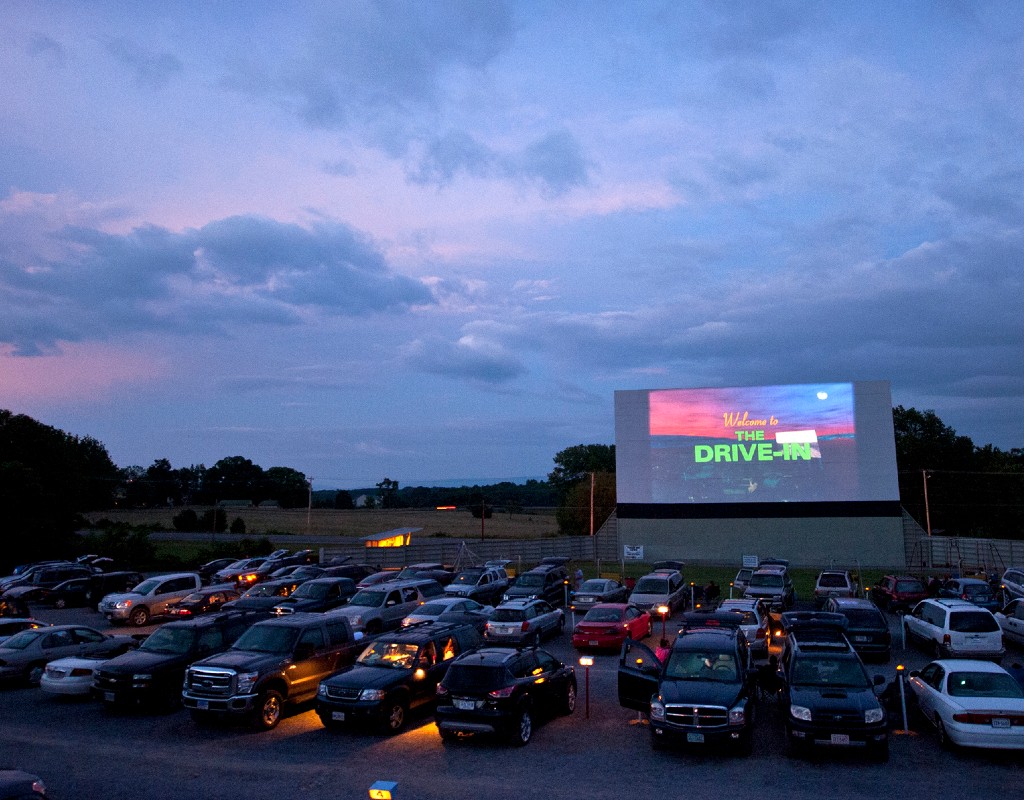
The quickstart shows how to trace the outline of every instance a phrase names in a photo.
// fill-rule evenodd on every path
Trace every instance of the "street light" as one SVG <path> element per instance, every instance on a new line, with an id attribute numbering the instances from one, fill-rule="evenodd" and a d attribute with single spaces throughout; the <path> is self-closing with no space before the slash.
<path id="1" fill-rule="evenodd" d="M 657 608 L 657 612 L 661 615 L 662 625 L 662 639 L 665 640 L 667 639 L 666 632 L 666 618 L 671 609 L 666 605 L 662 605 Z"/>
<path id="2" fill-rule="evenodd" d="M 590 668 L 593 664 L 594 660 L 592 656 L 581 656 L 579 659 L 579 664 L 584 667 L 585 671 L 585 718 L 589 719 L 590 714 L 589 689 L 589 674 Z"/>

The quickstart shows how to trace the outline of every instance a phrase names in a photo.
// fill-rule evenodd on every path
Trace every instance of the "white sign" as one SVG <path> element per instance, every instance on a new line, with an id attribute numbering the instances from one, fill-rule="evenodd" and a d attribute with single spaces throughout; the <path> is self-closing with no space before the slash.
<path id="1" fill-rule="evenodd" d="M 644 561 L 644 546 L 623 545 L 623 555 L 625 560 Z"/>
<path id="2" fill-rule="evenodd" d="M 759 559 L 757 555 L 742 555 L 742 567 L 747 568 L 757 568 L 759 565 Z"/>

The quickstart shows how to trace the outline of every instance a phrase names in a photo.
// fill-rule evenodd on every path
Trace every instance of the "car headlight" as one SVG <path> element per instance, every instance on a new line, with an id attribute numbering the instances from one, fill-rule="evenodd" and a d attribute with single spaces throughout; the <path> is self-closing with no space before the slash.
<path id="1" fill-rule="evenodd" d="M 804 721 L 811 721 L 812 718 L 810 709 L 806 707 L 795 705 L 790 705 L 790 713 L 793 718 Z"/>
<path id="2" fill-rule="evenodd" d="M 502 595 L 502 600 L 506 602 L 510 600 L 510 595 L 506 593 Z"/>
<path id="3" fill-rule="evenodd" d="M 363 615 L 359 614 L 349 616 L 350 622 L 352 626 L 358 626 L 362 624 L 363 620 Z"/>
<path id="4" fill-rule="evenodd" d="M 665 705 L 658 699 L 652 699 L 650 707 L 650 713 L 649 715 L 651 719 L 660 720 L 665 720 Z"/>
<path id="5" fill-rule="evenodd" d="M 252 672 L 248 673 L 239 673 L 237 677 L 237 687 L 239 692 L 244 693 L 249 693 L 253 688 L 259 676 L 259 672 Z"/>
<path id="6" fill-rule="evenodd" d="M 866 710 L 864 715 L 866 724 L 878 723 L 882 721 L 884 717 L 884 712 L 882 708 L 878 707 L 879 708 L 870 709 Z"/>
<path id="7" fill-rule="evenodd" d="M 320 697 L 326 697 L 328 692 L 326 684 L 320 683 L 318 687 L 317 695 Z"/>
<path id="8" fill-rule="evenodd" d="M 381 689 L 365 689 L 360 692 L 359 697 L 360 700 L 375 701 L 382 701 L 385 696 L 385 691 Z"/>
<path id="9" fill-rule="evenodd" d="M 114 604 L 114 608 L 123 609 L 129 608 L 132 604 L 132 600 L 122 600 L 118 601 Z"/>
<path id="10" fill-rule="evenodd" d="M 737 705 L 729 710 L 729 714 L 728 721 L 730 725 L 743 725 L 745 722 L 745 707 L 742 705 Z"/>

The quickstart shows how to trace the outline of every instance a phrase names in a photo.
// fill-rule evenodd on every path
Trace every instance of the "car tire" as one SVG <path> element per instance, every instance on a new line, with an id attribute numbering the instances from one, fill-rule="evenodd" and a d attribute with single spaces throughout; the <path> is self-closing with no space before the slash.
<path id="1" fill-rule="evenodd" d="M 954 743 L 950 738 L 946 729 L 941 719 L 936 715 L 934 722 L 935 724 L 937 737 L 940 745 L 944 750 L 954 750 Z"/>
<path id="2" fill-rule="evenodd" d="M 513 744 L 520 747 L 527 745 L 532 737 L 533 729 L 533 720 L 531 710 L 527 705 L 521 706 L 517 715 L 514 727 L 510 733 L 510 739 Z"/>
<path id="3" fill-rule="evenodd" d="M 129 617 L 129 622 L 136 627 L 141 627 L 146 625 L 150 619 L 150 615 L 148 609 L 144 606 L 140 606 L 134 609 L 133 609 Z"/>
<path id="4" fill-rule="evenodd" d="M 404 728 L 407 721 L 408 713 L 408 709 L 407 705 L 403 700 L 396 698 L 388 699 L 384 706 L 384 715 L 382 721 L 382 731 L 388 735 L 395 735 L 401 732 Z"/>
<path id="5" fill-rule="evenodd" d="M 25 674 L 27 682 L 30 686 L 38 686 L 45 669 L 45 662 L 38 662 L 30 665 Z"/>
<path id="6" fill-rule="evenodd" d="M 574 682 L 570 681 L 567 687 L 565 696 L 563 697 L 560 710 L 563 715 L 572 715 L 576 707 L 577 701 L 577 688 Z"/>
<path id="7" fill-rule="evenodd" d="M 278 724 L 283 714 L 284 701 L 282 695 L 274 690 L 266 690 L 260 693 L 254 712 L 253 720 L 257 728 L 266 731 L 274 729 Z"/>

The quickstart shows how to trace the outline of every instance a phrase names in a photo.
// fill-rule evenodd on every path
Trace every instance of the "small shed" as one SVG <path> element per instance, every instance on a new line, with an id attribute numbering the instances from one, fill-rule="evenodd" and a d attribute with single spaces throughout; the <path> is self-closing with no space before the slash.
<path id="1" fill-rule="evenodd" d="M 423 528 L 400 528 L 361 537 L 360 541 L 364 542 L 366 548 L 386 548 L 406 546 L 410 543 L 412 534 L 421 531 Z"/>

